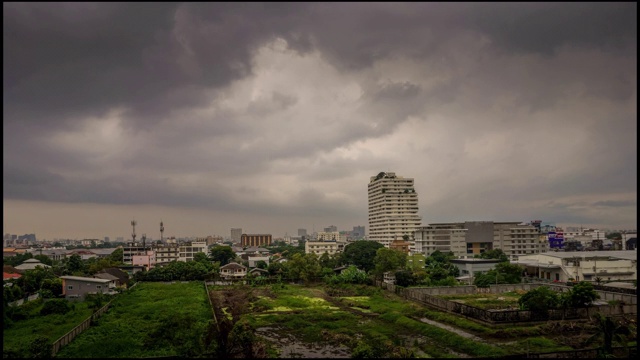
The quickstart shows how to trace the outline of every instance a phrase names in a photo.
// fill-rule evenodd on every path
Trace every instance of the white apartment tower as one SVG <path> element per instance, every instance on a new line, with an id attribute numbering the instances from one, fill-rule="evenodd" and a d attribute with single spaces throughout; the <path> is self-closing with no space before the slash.
<path id="1" fill-rule="evenodd" d="M 414 179 L 396 176 L 394 172 L 381 172 L 376 176 L 372 176 L 368 185 L 368 209 L 369 231 L 369 240 L 378 241 L 386 247 L 395 239 L 402 240 L 404 235 L 408 236 L 413 246 L 412 236 L 421 223 L 421 219 L 418 213 L 418 197 L 414 187 Z"/>

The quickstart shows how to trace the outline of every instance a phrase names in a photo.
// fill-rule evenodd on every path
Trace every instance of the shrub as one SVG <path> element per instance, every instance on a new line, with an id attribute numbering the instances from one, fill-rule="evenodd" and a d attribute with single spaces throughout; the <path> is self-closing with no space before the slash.
<path id="1" fill-rule="evenodd" d="M 52 299 L 45 302 L 40 312 L 41 315 L 58 314 L 65 314 L 72 309 L 70 305 L 67 300 L 61 299 Z"/>

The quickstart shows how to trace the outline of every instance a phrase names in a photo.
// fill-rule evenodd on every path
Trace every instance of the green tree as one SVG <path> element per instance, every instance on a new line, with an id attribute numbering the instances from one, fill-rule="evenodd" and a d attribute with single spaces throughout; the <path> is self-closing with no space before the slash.
<path id="1" fill-rule="evenodd" d="M 195 253 L 193 257 L 193 261 L 195 261 L 205 263 L 210 263 L 210 260 L 206 253 L 202 252 L 197 252 L 199 253 Z"/>
<path id="2" fill-rule="evenodd" d="M 331 256 L 326 252 L 319 257 L 319 262 L 322 268 L 327 268 L 332 269 L 336 267 L 337 265 L 337 261 L 335 256 Z"/>
<path id="3" fill-rule="evenodd" d="M 319 277 L 321 273 L 321 269 L 317 255 L 312 253 L 303 255 L 299 254 L 295 254 L 292 259 L 286 262 L 287 273 L 289 278 L 295 281 L 302 280 L 307 283 Z"/>
<path id="4" fill-rule="evenodd" d="M 223 266 L 229 263 L 237 257 L 235 253 L 230 246 L 214 246 L 210 251 L 210 256 L 212 261 L 216 261 L 220 262 L 220 265 Z"/>
<path id="5" fill-rule="evenodd" d="M 353 265 L 363 270 L 367 273 L 374 269 L 375 265 L 374 259 L 376 255 L 377 250 L 384 247 L 383 245 L 376 241 L 363 240 L 359 240 L 345 246 L 341 259 L 344 264 Z"/>
<path id="6" fill-rule="evenodd" d="M 414 285 L 417 283 L 417 278 L 415 277 L 413 272 L 408 270 L 400 270 L 395 273 L 395 277 L 396 281 L 395 284 L 404 287 L 406 287 Z"/>
<path id="7" fill-rule="evenodd" d="M 268 270 L 270 275 L 274 276 L 277 275 L 281 275 L 285 272 L 285 268 L 282 263 L 278 262 L 273 262 L 268 265 L 267 270 Z"/>
<path id="8" fill-rule="evenodd" d="M 590 282 L 581 281 L 573 286 L 569 292 L 570 296 L 571 306 L 576 307 L 587 307 L 593 303 L 599 296 L 595 290 Z"/>
<path id="9" fill-rule="evenodd" d="M 85 266 L 79 254 L 74 254 L 69 257 L 69 258 L 66 264 L 68 271 L 72 273 L 83 272 L 85 271 Z"/>
<path id="10" fill-rule="evenodd" d="M 394 271 L 402 269 L 406 266 L 407 254 L 398 250 L 385 248 L 378 248 L 374 261 L 375 264 L 373 272 L 375 275 L 381 278 L 384 273 L 390 271 Z"/>
<path id="11" fill-rule="evenodd" d="M 541 286 L 526 292 L 518 301 L 518 303 L 523 310 L 528 310 L 537 315 L 545 317 L 548 315 L 548 310 L 556 308 L 560 303 L 559 295 L 547 286 Z"/>
<path id="12" fill-rule="evenodd" d="M 622 239 L 622 234 L 619 232 L 610 232 L 612 233 L 608 233 L 604 236 L 608 239 Z"/>
<path id="13" fill-rule="evenodd" d="M 262 269 L 267 269 L 268 266 L 266 262 L 262 260 L 260 260 L 256 262 L 256 267 Z"/>
<path id="14" fill-rule="evenodd" d="M 522 276 L 524 268 L 520 265 L 514 264 L 507 262 L 504 262 L 496 264 L 495 269 L 499 274 L 503 276 L 504 283 L 511 284 L 517 284 L 522 282 Z"/>
<path id="15" fill-rule="evenodd" d="M 110 261 L 111 263 L 122 264 L 123 260 L 123 252 L 124 252 L 123 248 L 117 248 L 107 257 Z"/>
<path id="16" fill-rule="evenodd" d="M 501 261 L 502 262 L 508 262 L 509 260 L 508 256 L 504 253 L 502 249 L 492 249 L 484 252 L 479 255 L 479 258 L 484 259 L 497 259 Z"/>
<path id="17" fill-rule="evenodd" d="M 65 314 L 72 310 L 71 306 L 67 300 L 63 299 L 52 299 L 45 302 L 40 312 L 41 315 L 56 314 Z"/>

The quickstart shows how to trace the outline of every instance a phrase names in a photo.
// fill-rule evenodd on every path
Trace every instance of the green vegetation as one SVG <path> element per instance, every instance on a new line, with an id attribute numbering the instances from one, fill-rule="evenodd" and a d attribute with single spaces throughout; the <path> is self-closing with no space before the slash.
<path id="1" fill-rule="evenodd" d="M 276 327 L 306 342 L 320 342 L 327 341 L 349 347 L 352 357 L 412 357 L 419 353 L 431 357 L 457 357 L 456 353 L 464 353 L 475 357 L 507 355 L 506 351 L 491 345 L 478 343 L 434 326 L 416 320 L 425 310 L 424 306 L 403 299 L 393 294 L 382 291 L 378 288 L 364 286 L 315 288 L 287 285 L 284 289 L 276 288 L 270 291 L 271 295 L 260 297 L 253 308 L 263 310 L 263 312 L 247 314 L 243 318 L 253 329 L 264 327 Z M 423 341 L 419 343 L 405 340 L 416 338 L 417 333 Z M 328 296 L 342 292 L 345 296 Z M 361 314 L 368 314 L 365 318 Z"/>
<path id="2" fill-rule="evenodd" d="M 3 357 L 25 358 L 33 355 L 30 349 L 32 343 L 42 345 L 42 338 L 46 339 L 49 345 L 70 331 L 75 327 L 91 316 L 93 312 L 85 302 L 69 303 L 70 311 L 64 314 L 57 314 L 53 313 L 45 315 L 41 315 L 42 308 L 45 308 L 45 304 L 56 300 L 49 300 L 45 303 L 43 300 L 39 299 L 27 303 L 19 307 L 12 307 L 14 318 L 10 327 L 3 330 Z"/>
<path id="3" fill-rule="evenodd" d="M 206 339 L 212 316 L 209 301 L 202 282 L 174 283 L 150 283 L 144 282 L 137 285 L 119 296 L 112 303 L 109 310 L 90 328 L 77 337 L 72 343 L 66 346 L 58 353 L 57 357 L 90 358 L 121 357 L 131 358 L 161 356 L 195 356 L 204 354 L 208 345 Z"/>
<path id="4" fill-rule="evenodd" d="M 354 265 L 368 273 L 370 271 L 374 269 L 375 265 L 374 259 L 376 255 L 377 250 L 384 247 L 383 245 L 376 241 L 359 240 L 345 246 L 341 259 L 343 264 Z"/>
<path id="5" fill-rule="evenodd" d="M 209 256 L 213 262 L 220 262 L 220 266 L 223 266 L 229 263 L 237 257 L 235 253 L 230 246 L 215 246 L 211 248 Z"/>

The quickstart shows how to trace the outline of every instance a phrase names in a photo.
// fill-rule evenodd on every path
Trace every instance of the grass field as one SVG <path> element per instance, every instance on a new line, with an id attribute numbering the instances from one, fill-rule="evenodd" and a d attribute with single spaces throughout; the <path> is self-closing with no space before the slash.
<path id="1" fill-rule="evenodd" d="M 88 304 L 83 302 L 74 303 L 74 309 L 70 312 L 64 315 L 56 314 L 52 314 L 44 316 L 38 315 L 44 304 L 40 299 L 26 304 L 22 306 L 31 314 L 35 316 L 32 318 L 14 322 L 10 328 L 3 331 L 3 355 L 21 358 L 30 357 L 28 352 L 30 343 L 38 336 L 44 336 L 52 343 L 70 331 L 76 326 L 91 316 L 93 311 L 88 308 Z"/>
<path id="2" fill-rule="evenodd" d="M 81 334 L 58 353 L 57 357 L 70 358 L 116 358 L 120 357 L 131 358 L 161 356 L 196 356 L 203 352 L 203 339 L 206 334 L 212 314 L 203 282 L 173 283 L 137 283 L 137 285 L 114 300 L 109 310 L 90 328 Z"/>

